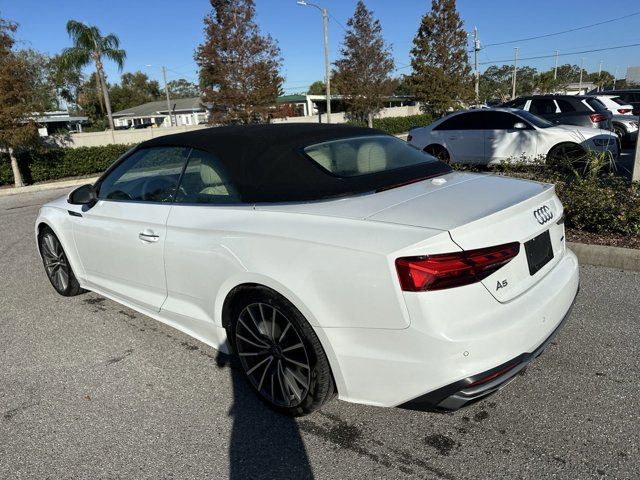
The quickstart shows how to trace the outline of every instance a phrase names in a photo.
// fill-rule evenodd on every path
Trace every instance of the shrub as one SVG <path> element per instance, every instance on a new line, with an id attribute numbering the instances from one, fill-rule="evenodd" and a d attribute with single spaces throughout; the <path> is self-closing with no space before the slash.
<path id="1" fill-rule="evenodd" d="M 131 147 L 130 145 L 106 145 L 97 147 L 63 148 L 52 149 L 42 148 L 21 152 L 17 154 L 22 173 L 28 183 L 48 181 L 62 178 L 95 174 L 104 171 L 110 164 Z M 0 164 L 0 184 L 13 184 L 13 177 L 8 156 L 6 154 L 1 157 Z"/>
<path id="2" fill-rule="evenodd" d="M 391 134 L 407 133 L 412 127 L 425 126 L 433 122 L 433 118 L 428 114 L 420 114 L 411 116 L 399 117 L 374 118 L 373 127 L 384 131 Z M 353 120 L 348 122 L 348 124 L 362 126 L 366 126 L 366 122 Z"/>
<path id="3" fill-rule="evenodd" d="M 636 182 L 632 183 L 611 173 L 614 163 L 605 155 L 592 152 L 571 163 L 564 162 L 549 164 L 543 159 L 532 161 L 518 159 L 487 167 L 453 164 L 454 169 L 472 171 L 487 171 L 503 175 L 555 184 L 556 191 L 565 208 L 565 222 L 568 227 L 596 233 L 617 233 L 629 235 L 640 235 L 640 183 Z"/>

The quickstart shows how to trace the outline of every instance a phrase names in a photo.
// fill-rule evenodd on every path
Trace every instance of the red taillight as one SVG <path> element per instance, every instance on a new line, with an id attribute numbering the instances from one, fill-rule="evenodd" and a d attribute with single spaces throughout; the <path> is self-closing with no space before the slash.
<path id="1" fill-rule="evenodd" d="M 445 289 L 466 285 L 480 281 L 493 273 L 519 254 L 520 242 L 514 242 L 497 246 L 460 252 L 413 257 L 404 257 L 396 259 L 396 267 L 402 290 L 415 292 Z"/>
<path id="2" fill-rule="evenodd" d="M 407 136 L 407 142 L 410 142 L 412 140 L 412 136 L 413 135 L 409 134 Z"/>
<path id="3" fill-rule="evenodd" d="M 607 119 L 606 115 L 597 113 L 590 115 L 590 118 L 593 123 L 596 123 L 606 121 Z"/>
<path id="4" fill-rule="evenodd" d="M 632 109 L 628 109 L 622 108 L 624 109 L 617 109 L 618 113 L 621 114 L 626 114 L 632 111 Z"/>

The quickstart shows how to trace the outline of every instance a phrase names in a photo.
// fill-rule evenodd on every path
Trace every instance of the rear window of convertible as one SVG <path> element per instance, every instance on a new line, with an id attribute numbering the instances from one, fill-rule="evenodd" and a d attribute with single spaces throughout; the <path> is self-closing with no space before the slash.
<path id="1" fill-rule="evenodd" d="M 380 135 L 376 136 L 353 137 L 349 138 L 329 141 L 304 147 L 304 153 L 316 162 L 322 168 L 337 176 L 344 177 L 352 177 L 394 170 L 439 161 L 432 156 L 396 137 Z"/>

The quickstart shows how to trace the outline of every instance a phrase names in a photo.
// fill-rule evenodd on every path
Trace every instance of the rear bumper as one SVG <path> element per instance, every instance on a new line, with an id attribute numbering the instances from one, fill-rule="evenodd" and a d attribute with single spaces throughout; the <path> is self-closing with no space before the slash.
<path id="1" fill-rule="evenodd" d="M 337 372 L 339 398 L 346 401 L 389 407 L 405 406 L 438 391 L 438 401 L 430 402 L 435 405 L 480 379 L 517 359 L 519 363 L 529 360 L 556 330 L 566 316 L 575 298 L 579 282 L 578 261 L 568 248 L 559 262 L 535 285 L 525 293 L 505 303 L 498 302 L 480 282 L 455 289 L 429 292 L 405 292 L 405 299 L 411 320 L 410 326 L 405 329 L 326 328 L 317 330 L 323 344 L 330 347 L 334 376 Z M 507 371 L 499 375 L 505 384 Z"/>
<path id="2" fill-rule="evenodd" d="M 553 339 L 565 324 L 571 312 L 577 296 L 578 289 L 572 303 L 559 324 L 549 336 L 534 351 L 521 354 L 504 363 L 484 372 L 463 379 L 416 398 L 399 406 L 399 407 L 413 410 L 444 411 L 456 410 L 468 404 L 478 400 L 499 390 L 512 381 L 531 361 L 540 356 Z"/>

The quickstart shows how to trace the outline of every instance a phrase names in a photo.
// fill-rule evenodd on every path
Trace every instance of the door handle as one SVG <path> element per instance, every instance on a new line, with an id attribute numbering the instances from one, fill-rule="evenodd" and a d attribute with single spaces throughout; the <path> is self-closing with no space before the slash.
<path id="1" fill-rule="evenodd" d="M 159 241 L 159 235 L 157 235 L 151 230 L 146 229 L 142 232 L 139 233 L 138 238 L 144 242 L 150 243 Z"/>

